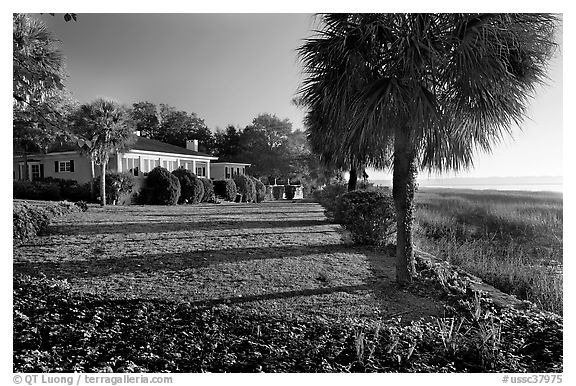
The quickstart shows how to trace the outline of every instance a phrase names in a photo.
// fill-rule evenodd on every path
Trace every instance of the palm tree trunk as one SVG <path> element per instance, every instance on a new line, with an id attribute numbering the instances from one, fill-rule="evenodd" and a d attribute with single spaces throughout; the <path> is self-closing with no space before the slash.
<path id="1" fill-rule="evenodd" d="M 107 162 L 102 162 L 101 167 L 100 189 L 101 201 L 101 205 L 104 206 L 106 205 L 105 182 L 106 168 Z"/>
<path id="2" fill-rule="evenodd" d="M 351 166 L 349 173 L 348 190 L 349 192 L 355 190 L 357 186 L 358 172 L 357 168 L 353 166 Z"/>
<path id="3" fill-rule="evenodd" d="M 410 143 L 410 133 L 408 129 L 404 128 L 399 128 L 395 132 L 393 175 L 393 196 L 396 214 L 397 232 L 396 267 L 396 275 L 398 284 L 406 284 L 412 281 L 415 274 L 415 263 L 413 247 L 413 239 L 412 235 L 414 202 L 415 182 L 417 171 L 416 167 L 415 152 Z"/>
<path id="4" fill-rule="evenodd" d="M 96 193 L 95 190 L 96 190 L 95 183 L 95 164 L 93 159 L 91 159 L 91 171 L 90 190 L 90 196 L 91 200 L 94 200 L 95 198 Z"/>

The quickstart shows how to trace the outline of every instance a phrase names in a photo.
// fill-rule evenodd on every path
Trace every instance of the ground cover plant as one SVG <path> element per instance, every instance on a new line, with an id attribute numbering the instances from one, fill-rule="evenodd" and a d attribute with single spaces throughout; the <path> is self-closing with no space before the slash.
<path id="1" fill-rule="evenodd" d="M 456 276 L 443 273 L 441 281 L 433 270 L 421 268 L 421 280 L 400 292 L 396 288 L 394 258 L 385 259 L 387 248 L 344 244 L 339 225 L 327 222 L 320 205 L 312 203 L 291 203 L 278 201 L 252 205 L 224 203 L 219 205 L 124 207 L 96 207 L 83 214 L 54 218 L 46 234 L 14 249 L 14 371 L 312 371 L 330 372 L 369 371 L 562 371 L 562 318 L 532 310 L 527 313 L 504 313 L 475 297 Z M 447 334 L 453 323 L 456 334 Z"/>
<path id="2" fill-rule="evenodd" d="M 508 192 L 441 189 L 422 189 L 417 193 L 416 228 L 417 242 L 420 248 L 450 262 L 479 277 L 503 291 L 534 302 L 544 309 L 562 314 L 562 260 L 563 250 L 562 235 L 563 223 L 562 194 L 546 192 Z"/>
<path id="3" fill-rule="evenodd" d="M 302 319 L 243 309 L 237 306 L 221 305 L 206 307 L 166 301 L 146 301 L 138 299 L 119 301 L 97 296 L 73 296 L 66 281 L 17 275 L 14 282 L 14 372 L 266 372 L 477 372 L 481 371 L 530 372 L 562 372 L 562 320 L 558 316 L 537 311 L 496 310 L 489 299 L 462 286 L 452 300 L 455 312 L 448 316 L 402 324 L 399 318 L 369 323 L 359 321 L 347 322 L 317 318 Z M 428 286 L 439 287 L 439 282 L 431 272 L 425 272 Z"/>

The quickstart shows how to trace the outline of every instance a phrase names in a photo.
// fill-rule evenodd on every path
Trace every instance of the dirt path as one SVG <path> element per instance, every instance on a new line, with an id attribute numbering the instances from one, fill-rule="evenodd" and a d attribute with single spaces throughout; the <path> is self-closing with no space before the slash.
<path id="1" fill-rule="evenodd" d="M 258 204 L 214 204 L 164 207 L 159 206 L 91 207 L 88 212 L 71 214 L 54 220 L 47 235 L 14 249 L 14 271 L 36 275 L 43 273 L 49 277 L 68 279 L 75 292 L 101 295 L 116 299 L 139 298 L 187 302 L 200 305 L 231 304 L 262 311 L 283 312 L 303 317 L 313 315 L 331 318 L 364 318 L 371 320 L 401 315 L 408 320 L 441 313 L 442 305 L 435 300 L 407 292 L 397 290 L 394 284 L 395 271 L 393 258 L 374 248 L 352 246 L 344 242 L 339 226 L 326 222 L 322 207 L 313 203 L 270 202 Z"/>

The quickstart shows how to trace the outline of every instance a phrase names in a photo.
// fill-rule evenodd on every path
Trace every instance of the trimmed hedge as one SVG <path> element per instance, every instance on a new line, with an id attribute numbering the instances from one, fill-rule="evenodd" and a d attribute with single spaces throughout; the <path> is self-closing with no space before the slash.
<path id="1" fill-rule="evenodd" d="M 62 197 L 60 190 L 60 186 L 56 183 L 37 181 L 13 181 L 13 198 L 18 199 L 43 200 L 48 201 L 60 201 Z"/>
<path id="2" fill-rule="evenodd" d="M 24 242 L 32 238 L 45 232 L 52 217 L 59 216 L 69 213 L 83 211 L 87 211 L 87 206 L 85 202 L 72 203 L 64 201 L 64 202 L 45 204 L 35 204 L 24 202 L 20 202 L 14 203 L 13 212 L 13 240 L 15 243 Z"/>
<path id="3" fill-rule="evenodd" d="M 260 180 L 253 177 L 251 177 L 255 187 L 256 193 L 255 197 L 255 201 L 259 203 L 260 202 L 264 201 L 266 198 L 266 186 Z"/>
<path id="4" fill-rule="evenodd" d="M 285 186 L 283 185 L 272 186 L 272 194 L 274 199 L 277 200 L 282 200 L 284 196 L 285 190 Z"/>
<path id="5" fill-rule="evenodd" d="M 203 195 L 202 202 L 206 202 L 211 203 L 215 202 L 215 197 L 213 181 L 207 178 L 199 178 L 199 179 L 203 184 L 204 193 Z"/>
<path id="6" fill-rule="evenodd" d="M 18 199 L 43 200 L 46 201 L 58 201 L 62 200 L 73 201 L 91 201 L 90 192 L 90 187 L 89 183 L 83 184 L 79 184 L 74 180 L 67 180 L 48 177 L 44 179 L 33 181 L 13 181 L 13 198 Z"/>
<path id="7" fill-rule="evenodd" d="M 336 208 L 337 200 L 338 196 L 347 192 L 347 184 L 342 184 L 337 183 L 333 184 L 326 185 L 323 189 L 314 191 L 313 194 L 313 198 L 324 207 L 326 216 L 329 220 L 334 221 L 334 212 Z"/>
<path id="8" fill-rule="evenodd" d="M 285 197 L 287 200 L 291 200 L 294 198 L 296 190 L 296 186 L 292 185 L 285 185 Z"/>
<path id="9" fill-rule="evenodd" d="M 148 173 L 145 182 L 145 187 L 143 190 L 143 194 L 146 203 L 158 205 L 175 205 L 178 201 L 181 192 L 181 188 L 179 179 L 168 171 L 168 170 L 160 166 L 158 166 Z"/>
<path id="10" fill-rule="evenodd" d="M 256 189 L 253 182 L 251 178 L 245 175 L 237 175 L 233 177 L 233 178 L 237 188 L 237 193 L 241 195 L 241 202 L 254 202 L 256 199 Z"/>
<path id="11" fill-rule="evenodd" d="M 214 180 L 214 189 L 215 195 L 227 201 L 235 201 L 237 193 L 237 189 L 236 184 L 233 179 L 226 179 L 222 180 Z"/>
<path id="12" fill-rule="evenodd" d="M 354 191 L 345 193 L 337 197 L 336 207 L 334 213 L 334 221 L 340 224 L 346 229 L 350 231 L 353 241 L 357 244 L 380 245 L 385 245 L 389 242 L 396 231 L 396 225 L 394 205 L 393 199 L 391 195 L 376 191 L 368 191 L 356 190 Z"/>
<path id="13" fill-rule="evenodd" d="M 201 203 L 204 195 L 204 185 L 196 175 L 189 170 L 182 168 L 180 168 L 173 171 L 172 174 L 177 177 L 180 183 L 181 190 L 180 195 L 178 202 L 180 204 L 184 203 L 193 204 Z"/>
<path id="14" fill-rule="evenodd" d="M 130 173 L 124 172 L 106 172 L 105 185 L 106 203 L 117 205 L 121 200 L 125 200 L 133 191 L 135 184 L 134 176 Z M 100 186 L 101 176 L 95 177 L 95 184 L 97 195 L 100 195 Z"/>
<path id="15" fill-rule="evenodd" d="M 265 200 L 269 200 L 270 201 L 274 200 L 273 191 L 273 186 L 271 185 L 265 185 Z"/>

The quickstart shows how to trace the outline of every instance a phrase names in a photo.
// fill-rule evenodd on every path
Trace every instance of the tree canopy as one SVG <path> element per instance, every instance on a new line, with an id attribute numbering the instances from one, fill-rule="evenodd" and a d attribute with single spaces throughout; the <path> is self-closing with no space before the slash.
<path id="1" fill-rule="evenodd" d="M 418 169 L 439 170 L 457 170 L 472 166 L 474 151 L 487 151 L 525 117 L 528 102 L 536 84 L 544 82 L 547 63 L 555 47 L 553 36 L 557 17 L 546 14 L 332 14 L 321 16 L 321 27 L 316 36 L 307 40 L 299 50 L 307 76 L 301 89 L 302 104 L 307 108 L 314 150 L 323 155 L 334 151 L 340 160 L 353 158 L 372 162 L 389 153 L 393 161 L 393 190 L 397 219 L 397 277 L 399 282 L 409 282 L 414 273 L 414 261 L 412 239 L 412 220 L 415 177 Z"/>
<path id="2" fill-rule="evenodd" d="M 134 141 L 133 130 L 134 132 L 133 122 L 129 119 L 129 115 L 126 108 L 113 101 L 99 98 L 92 102 L 82 105 L 70 115 L 70 126 L 73 132 L 82 138 L 86 139 L 84 146 L 86 153 L 94 163 L 101 166 L 100 190 L 102 206 L 106 204 L 105 191 L 105 180 L 106 168 L 111 154 L 116 151 L 128 148 Z"/>

